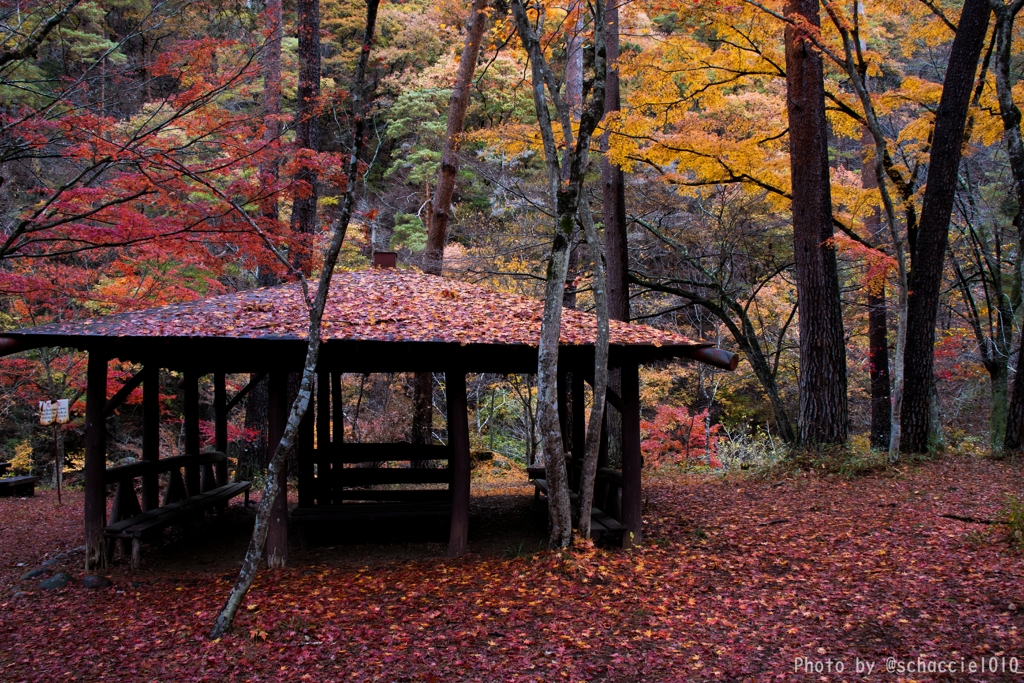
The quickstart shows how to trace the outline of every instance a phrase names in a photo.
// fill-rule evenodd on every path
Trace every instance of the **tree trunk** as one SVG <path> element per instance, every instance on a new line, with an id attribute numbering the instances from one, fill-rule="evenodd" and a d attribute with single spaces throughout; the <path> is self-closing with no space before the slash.
<path id="1" fill-rule="evenodd" d="M 450 100 L 446 133 L 438 179 L 432 203 L 432 212 L 429 220 L 427 244 L 424 254 L 423 272 L 441 276 L 443 267 L 443 253 L 453 194 L 460 164 L 459 153 L 471 88 L 487 18 L 487 0 L 473 0 L 467 31 L 455 83 Z"/>
<path id="2" fill-rule="evenodd" d="M 380 0 L 368 0 L 363 44 L 352 89 L 353 146 L 346 170 L 348 181 L 343 203 L 324 261 L 314 299 L 309 303 L 306 281 L 302 280 L 304 300 L 307 304 L 309 316 L 308 344 L 299 392 L 290 409 L 285 431 L 269 465 L 263 495 L 258 507 L 253 533 L 238 579 L 217 617 L 209 635 L 213 640 L 222 636 L 232 624 L 235 614 L 254 580 L 266 540 L 271 513 L 278 494 L 278 474 L 296 444 L 302 421 L 312 396 L 321 344 L 321 322 L 329 293 L 330 283 L 355 203 L 355 194 L 363 142 L 364 123 L 363 112 L 364 83 Z"/>
<path id="3" fill-rule="evenodd" d="M 1004 131 L 1004 140 L 1010 163 L 1017 209 L 1013 221 L 1018 237 L 1018 254 L 1014 301 L 1009 302 L 1013 309 L 1019 307 L 1020 290 L 1024 261 L 1019 252 L 1020 246 L 1024 244 L 1024 143 L 1020 129 L 1021 113 L 1013 100 L 1011 72 L 1013 27 L 1016 15 L 1023 4 L 1018 0 L 1007 6 L 996 3 L 996 63 L 995 70 L 997 94 Z M 1024 368 L 1021 361 L 1024 356 L 1024 333 L 1019 340 L 1017 367 L 1014 379 L 1012 396 L 1006 416 L 1004 448 L 1018 451 L 1024 444 Z"/>
<path id="4" fill-rule="evenodd" d="M 319 0 L 297 0 L 298 19 L 299 77 L 297 96 L 296 131 L 296 146 L 315 152 L 319 150 L 319 109 L 321 66 L 320 53 L 320 14 Z M 291 228 L 295 238 L 295 248 L 292 258 L 293 265 L 309 277 L 312 267 L 311 258 L 314 245 L 314 236 L 317 232 L 317 173 L 315 168 L 303 167 L 295 178 L 305 186 L 297 190 L 294 196 L 291 220 Z"/>
<path id="5" fill-rule="evenodd" d="M 263 142 L 265 146 L 273 146 L 281 135 L 280 121 L 282 88 L 281 83 L 282 9 L 282 0 L 267 0 L 263 14 L 264 26 L 267 36 L 259 60 L 264 83 L 262 106 L 264 127 Z M 272 191 L 278 179 L 278 163 L 276 158 L 261 165 L 260 173 L 264 183 L 264 192 L 270 191 L 261 205 L 261 213 L 264 218 L 274 221 L 279 219 L 276 193 Z"/>
<path id="6" fill-rule="evenodd" d="M 905 355 L 905 380 L 902 413 L 902 436 L 900 447 L 902 452 L 918 453 L 927 451 L 930 419 L 929 397 L 934 365 L 934 342 L 937 312 L 948 238 L 948 229 L 956 188 L 966 120 L 979 59 L 991 11 L 987 0 L 966 0 L 952 46 L 935 121 L 927 181 L 909 280 L 907 335 Z"/>
<path id="7" fill-rule="evenodd" d="M 870 446 L 875 449 L 888 449 L 891 435 L 891 400 L 889 368 L 887 313 L 886 307 L 885 284 L 884 279 L 876 289 L 869 283 L 867 290 L 869 361 L 870 365 L 871 411 Z M 871 132 L 865 128 L 862 138 L 863 159 L 861 175 L 863 189 L 877 190 L 879 185 L 873 162 L 873 138 Z M 881 214 L 878 208 L 873 208 L 865 218 L 865 228 L 873 243 L 882 234 Z"/>
<path id="8" fill-rule="evenodd" d="M 538 418 L 542 448 L 545 460 L 549 499 L 549 542 L 552 547 L 565 547 L 571 542 L 572 531 L 564 447 L 559 423 L 557 370 L 564 283 L 569 263 L 569 252 L 580 201 L 592 135 L 603 115 L 605 67 L 603 4 L 599 0 L 594 3 L 594 79 L 589 101 L 580 118 L 578 139 L 574 142 L 569 108 L 559 95 L 558 84 L 548 65 L 521 0 L 512 0 L 511 6 L 521 41 L 530 58 L 533 96 L 555 208 L 555 231 L 548 267 L 538 353 Z M 560 165 L 545 90 L 545 84 L 561 123 L 566 161 Z"/>
<path id="9" fill-rule="evenodd" d="M 786 51 L 787 97 L 791 164 L 794 255 L 798 295 L 800 344 L 799 409 L 799 439 L 805 444 L 846 442 L 848 427 L 846 364 L 845 344 L 835 250 L 827 244 L 833 233 L 822 61 L 818 50 L 796 29 L 788 24 L 785 31 Z M 820 26 L 818 0 L 787 0 L 786 15 L 797 15 L 814 27 Z"/>
<path id="10" fill-rule="evenodd" d="M 630 320 L 629 301 L 628 254 L 626 227 L 626 212 L 624 190 L 624 174 L 620 167 L 611 164 L 603 153 L 601 160 L 603 215 L 608 286 L 607 290 L 610 319 L 626 322 Z M 610 3 L 606 9 L 606 22 L 607 32 L 605 38 L 607 61 L 605 104 L 606 114 L 617 113 L 620 109 L 620 92 L 618 66 L 619 48 L 618 0 Z M 609 134 L 606 128 L 601 137 L 601 151 L 606 153 L 609 146 Z"/>

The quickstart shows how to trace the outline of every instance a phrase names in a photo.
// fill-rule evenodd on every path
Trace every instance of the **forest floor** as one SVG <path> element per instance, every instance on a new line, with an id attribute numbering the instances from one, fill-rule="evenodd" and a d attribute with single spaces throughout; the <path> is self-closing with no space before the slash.
<path id="1" fill-rule="evenodd" d="M 945 518 L 999 519 L 1007 494 L 1022 494 L 1021 465 L 952 455 L 945 459 L 853 479 L 801 474 L 772 478 L 656 474 L 645 479 L 645 544 L 632 552 L 584 547 L 568 553 L 540 552 L 546 517 L 522 483 L 475 483 L 469 555 L 455 561 L 444 558 L 444 538 L 430 543 L 314 543 L 305 554 L 294 547 L 287 570 L 261 572 L 230 634 L 214 642 L 206 634 L 236 575 L 253 513 L 233 505 L 226 520 L 167 535 L 165 546 L 145 549 L 141 571 L 130 573 L 122 560 L 109 572 L 110 588 L 88 589 L 76 582 L 63 589 L 42 590 L 38 580 L 19 577 L 51 558 L 46 574 L 63 570 L 81 579 L 81 493 L 67 492 L 61 508 L 50 490 L 29 499 L 0 499 L 0 681 L 525 681 L 1016 680 L 1010 669 L 1024 670 L 1024 555 L 1006 543 L 1006 527 Z M 913 668 L 936 669 L 940 661 L 954 673 L 916 673 Z"/>

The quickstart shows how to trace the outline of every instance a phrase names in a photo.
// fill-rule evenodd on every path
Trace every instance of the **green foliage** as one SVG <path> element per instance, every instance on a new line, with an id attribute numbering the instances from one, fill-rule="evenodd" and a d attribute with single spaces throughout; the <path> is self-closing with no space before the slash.
<path id="1" fill-rule="evenodd" d="M 427 233 L 422 221 L 416 214 L 398 213 L 395 217 L 395 225 L 391 242 L 392 249 L 405 248 L 415 252 L 421 251 L 426 247 Z"/>

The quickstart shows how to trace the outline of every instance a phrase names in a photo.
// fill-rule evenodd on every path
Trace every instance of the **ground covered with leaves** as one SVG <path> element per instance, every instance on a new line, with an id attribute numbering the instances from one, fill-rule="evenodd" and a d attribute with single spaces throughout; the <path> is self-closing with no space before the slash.
<path id="1" fill-rule="evenodd" d="M 200 563 L 154 566 L 153 558 L 172 551 L 174 543 L 148 557 L 141 571 L 130 575 L 121 563 L 111 571 L 112 587 L 88 590 L 77 582 L 57 590 L 41 590 L 38 579 L 19 580 L 26 571 L 55 556 L 46 572 L 64 569 L 80 580 L 80 496 L 68 495 L 61 509 L 49 491 L 29 500 L 0 499 L 0 640 L 0 681 L 557 681 L 1012 680 L 1016 657 L 1024 671 L 1024 557 L 1006 541 L 1007 527 L 965 520 L 1001 520 L 1007 495 L 1020 493 L 1020 465 L 957 456 L 854 480 L 803 473 L 768 479 L 657 475 L 645 481 L 645 545 L 632 552 L 586 548 L 564 554 L 534 551 L 514 542 L 498 553 L 494 543 L 459 560 L 359 555 L 366 561 L 342 561 L 346 548 L 297 554 L 290 569 L 261 573 L 231 634 L 216 642 L 205 636 L 235 576 L 230 569 L 242 556 Z M 506 503 L 527 510 L 515 524 L 543 523 L 528 495 L 505 496 Z M 966 671 L 918 674 L 911 667 L 934 668 L 940 660 Z M 1006 671 L 968 673 L 983 660 Z M 886 672 L 887 658 L 907 670 Z M 205 552 L 217 555 L 227 546 L 210 545 Z"/>

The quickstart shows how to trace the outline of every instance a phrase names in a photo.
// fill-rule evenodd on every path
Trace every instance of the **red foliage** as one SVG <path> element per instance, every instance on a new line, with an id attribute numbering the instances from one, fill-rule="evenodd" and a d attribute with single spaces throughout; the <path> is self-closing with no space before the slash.
<path id="1" fill-rule="evenodd" d="M 1019 490 L 1020 469 L 1005 463 L 955 458 L 901 474 L 848 481 L 804 476 L 779 482 L 701 477 L 658 477 L 646 483 L 645 544 L 634 552 L 587 550 L 499 559 L 471 555 L 460 560 L 378 561 L 371 565 L 317 562 L 260 574 L 233 631 L 216 643 L 205 635 L 238 570 L 211 570 L 193 560 L 176 574 L 146 566 L 134 575 L 117 566 L 112 589 L 87 590 L 78 585 L 48 593 L 16 579 L 48 554 L 81 543 L 80 494 L 69 494 L 74 504 L 58 510 L 50 493 L 31 501 L 0 499 L 0 579 L 4 593 L 0 623 L 0 679 L 7 681 L 542 681 L 833 681 L 863 679 L 851 673 L 855 658 L 874 663 L 873 680 L 1016 680 L 1007 675 L 896 677 L 881 672 L 886 658 L 966 661 L 1024 653 L 1023 556 L 1009 550 L 998 530 L 939 517 L 946 513 L 995 518 L 1005 493 Z M 794 674 L 797 657 L 846 662 L 846 674 Z M 80 577 L 79 555 L 64 568 Z M 31 593 L 14 599 L 14 589 Z"/>
<path id="2" fill-rule="evenodd" d="M 716 424 L 707 429 L 708 409 L 692 415 L 685 406 L 658 405 L 653 421 L 641 420 L 642 448 L 645 459 L 645 464 L 656 467 L 663 464 L 691 461 L 702 461 L 713 467 L 722 467 L 716 455 L 716 444 L 723 438 L 718 435 L 722 425 Z"/>

